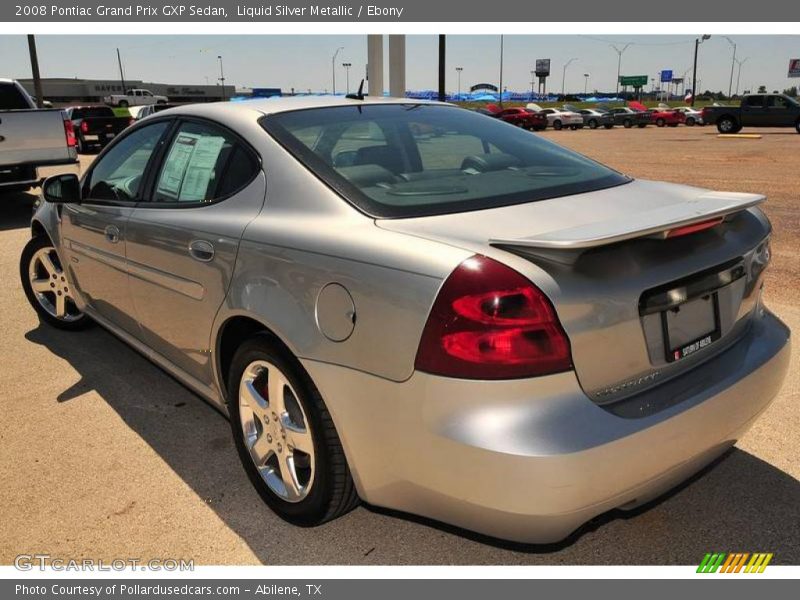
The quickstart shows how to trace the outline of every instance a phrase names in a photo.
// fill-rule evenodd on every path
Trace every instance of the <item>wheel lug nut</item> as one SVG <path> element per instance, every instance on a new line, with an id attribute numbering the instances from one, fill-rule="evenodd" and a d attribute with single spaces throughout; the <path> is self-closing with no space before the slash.
<path id="1" fill-rule="evenodd" d="M 267 436 L 267 439 L 268 443 L 272 443 L 272 437 L 269 433 Z"/>

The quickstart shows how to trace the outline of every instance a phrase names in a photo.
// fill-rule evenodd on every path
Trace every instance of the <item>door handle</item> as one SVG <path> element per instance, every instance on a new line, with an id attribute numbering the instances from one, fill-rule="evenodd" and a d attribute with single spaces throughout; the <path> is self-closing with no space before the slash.
<path id="1" fill-rule="evenodd" d="M 119 228 L 113 225 L 108 225 L 104 231 L 106 240 L 114 244 L 118 243 L 120 239 L 120 232 Z"/>
<path id="2" fill-rule="evenodd" d="M 210 242 L 203 240 L 194 240 L 189 245 L 189 254 L 195 259 L 202 262 L 209 262 L 214 258 L 215 252 L 214 247 Z"/>

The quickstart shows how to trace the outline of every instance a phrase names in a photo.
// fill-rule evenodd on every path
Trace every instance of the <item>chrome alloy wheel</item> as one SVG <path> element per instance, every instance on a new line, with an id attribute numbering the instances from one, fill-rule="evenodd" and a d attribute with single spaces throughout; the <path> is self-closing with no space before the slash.
<path id="1" fill-rule="evenodd" d="M 77 307 L 72 296 L 71 287 L 62 268 L 55 249 L 49 245 L 36 251 L 30 261 L 28 271 L 29 281 L 35 297 L 41 307 L 54 318 L 67 322 L 73 322 L 81 318 L 83 314 Z"/>
<path id="2" fill-rule="evenodd" d="M 315 461 L 314 447 L 308 419 L 289 380 L 279 368 L 267 361 L 259 360 L 250 364 L 243 373 L 239 389 L 239 414 L 245 444 L 252 460 L 269 489 L 281 499 L 293 503 L 302 501 L 310 491 L 314 481 Z"/>

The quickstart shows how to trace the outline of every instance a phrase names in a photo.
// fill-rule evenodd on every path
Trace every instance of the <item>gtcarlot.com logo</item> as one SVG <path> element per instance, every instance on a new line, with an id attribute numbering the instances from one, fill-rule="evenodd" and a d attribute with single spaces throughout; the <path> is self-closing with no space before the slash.
<path id="1" fill-rule="evenodd" d="M 773 558 L 773 553 L 745 553 L 706 553 L 696 571 L 698 573 L 763 573 L 767 566 Z"/>

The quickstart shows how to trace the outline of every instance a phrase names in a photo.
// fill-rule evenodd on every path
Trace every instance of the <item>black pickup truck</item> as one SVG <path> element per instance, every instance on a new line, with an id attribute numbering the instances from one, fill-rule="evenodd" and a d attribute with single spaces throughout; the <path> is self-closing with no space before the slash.
<path id="1" fill-rule="evenodd" d="M 740 106 L 707 106 L 702 109 L 702 116 L 704 123 L 710 123 L 716 125 L 720 133 L 727 134 L 736 133 L 744 127 L 795 127 L 800 134 L 800 104 L 797 100 L 782 94 L 752 94 L 744 96 Z"/>
<path id="2" fill-rule="evenodd" d="M 73 125 L 79 153 L 86 153 L 90 146 L 95 145 L 102 148 L 112 139 L 132 123 L 133 119 L 129 116 L 116 116 L 112 108 L 107 106 L 74 106 L 66 109 L 67 115 Z"/>

